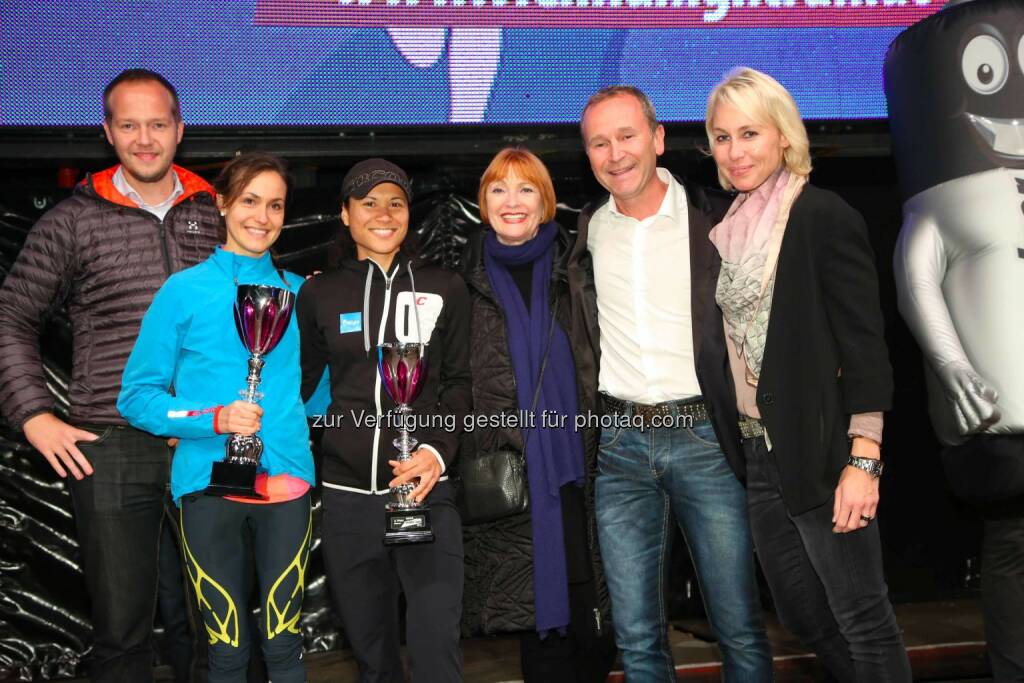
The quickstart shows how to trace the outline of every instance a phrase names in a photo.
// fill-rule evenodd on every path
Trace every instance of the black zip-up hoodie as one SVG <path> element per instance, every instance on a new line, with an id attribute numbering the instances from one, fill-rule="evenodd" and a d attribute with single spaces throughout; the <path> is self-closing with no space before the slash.
<path id="1" fill-rule="evenodd" d="M 428 377 L 425 387 L 411 406 L 419 424 L 413 435 L 421 446 L 428 445 L 438 453 L 445 464 L 443 480 L 455 457 L 466 414 L 470 413 L 472 397 L 469 352 L 470 306 L 467 288 L 460 276 L 399 252 L 386 273 L 372 260 L 347 259 L 338 269 L 309 279 L 300 291 L 296 308 L 301 339 L 302 391 L 305 400 L 315 391 L 326 366 L 330 372 L 331 403 L 320 421 L 325 428 L 322 444 L 323 453 L 322 480 L 325 486 L 366 494 L 386 494 L 393 475 L 388 462 L 398 455 L 392 443 L 398 432 L 382 419 L 375 425 L 356 423 L 359 416 L 375 418 L 393 410 L 395 406 L 381 385 L 377 370 L 377 344 L 385 342 L 427 342 Z"/>

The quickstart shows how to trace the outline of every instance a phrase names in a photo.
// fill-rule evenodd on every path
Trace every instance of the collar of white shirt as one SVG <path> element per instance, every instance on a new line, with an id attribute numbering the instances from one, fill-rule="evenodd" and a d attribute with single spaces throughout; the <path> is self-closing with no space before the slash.
<path id="1" fill-rule="evenodd" d="M 644 226 L 660 216 L 664 216 L 674 221 L 681 217 L 686 207 L 686 199 L 684 190 L 681 185 L 667 169 L 658 166 L 656 170 L 658 178 L 663 182 L 667 184 L 668 188 L 658 211 L 653 215 L 638 221 Z M 636 220 L 620 212 L 617 207 L 614 197 L 610 197 L 608 204 L 609 213 L 617 218 Z"/>
<path id="2" fill-rule="evenodd" d="M 112 181 L 116 189 L 123 195 L 137 204 L 141 208 L 162 218 L 184 192 L 183 186 L 176 172 L 172 167 L 171 171 L 174 181 L 174 187 L 167 199 L 156 204 L 150 204 L 144 201 L 137 191 L 128 183 L 123 171 L 123 166 L 119 166 L 114 175 Z"/>

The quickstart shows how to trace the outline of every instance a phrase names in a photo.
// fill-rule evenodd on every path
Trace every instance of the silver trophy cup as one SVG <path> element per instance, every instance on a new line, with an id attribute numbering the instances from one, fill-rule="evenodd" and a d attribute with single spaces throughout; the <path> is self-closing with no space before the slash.
<path id="1" fill-rule="evenodd" d="M 399 437 L 392 442 L 399 452 L 397 460 L 402 463 L 411 460 L 411 453 L 419 442 L 411 437 L 408 422 L 412 412 L 409 406 L 419 394 L 426 382 L 428 374 L 427 345 L 418 343 L 386 343 L 378 346 L 378 369 L 382 384 L 389 397 L 396 403 L 400 426 Z M 388 545 L 429 542 L 434 540 L 428 507 L 409 498 L 415 484 L 408 482 L 390 490 L 389 498 L 385 512 L 386 529 L 383 542 Z"/>
<path id="2" fill-rule="evenodd" d="M 296 296 L 286 289 L 260 285 L 238 285 L 234 310 L 234 318 L 237 331 L 244 346 L 249 353 L 246 387 L 239 392 L 244 401 L 257 404 L 264 396 L 258 390 L 265 356 L 275 348 L 287 330 Z M 226 455 L 224 460 L 213 463 L 210 484 L 205 492 L 210 495 L 229 496 L 258 499 L 266 498 L 255 490 L 255 481 L 264 446 L 261 438 L 256 435 L 231 434 L 226 444 Z"/>

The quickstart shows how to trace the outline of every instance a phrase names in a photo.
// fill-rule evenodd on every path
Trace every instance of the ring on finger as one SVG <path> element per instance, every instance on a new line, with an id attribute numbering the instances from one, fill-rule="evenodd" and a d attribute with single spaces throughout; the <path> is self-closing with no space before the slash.
<path id="1" fill-rule="evenodd" d="M 868 516 L 864 515 L 860 515 L 860 519 L 865 522 L 870 523 L 875 518 Z"/>

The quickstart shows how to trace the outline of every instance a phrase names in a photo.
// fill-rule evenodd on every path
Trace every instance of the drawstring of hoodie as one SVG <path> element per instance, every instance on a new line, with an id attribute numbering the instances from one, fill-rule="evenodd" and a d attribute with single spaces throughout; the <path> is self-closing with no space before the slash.
<path id="1" fill-rule="evenodd" d="M 407 272 L 410 278 L 410 287 L 412 291 L 414 316 L 416 321 L 417 331 L 417 338 L 419 343 L 423 345 L 420 323 L 420 319 L 418 311 L 418 296 L 416 292 L 414 276 L 411 267 L 411 261 L 407 261 Z"/>
<path id="2" fill-rule="evenodd" d="M 374 263 L 371 259 L 367 259 L 368 267 L 364 287 L 364 294 L 362 320 L 362 324 L 364 336 L 364 351 L 369 358 L 370 343 L 369 328 L 369 306 L 373 267 Z"/>
<path id="3" fill-rule="evenodd" d="M 364 286 L 363 309 L 362 316 L 363 324 L 364 350 L 369 358 L 370 347 L 369 316 L 370 295 L 374 263 L 371 259 L 367 259 L 367 272 Z M 423 344 L 420 318 L 417 304 L 418 296 L 416 291 L 414 275 L 411 266 L 411 261 L 407 261 L 407 272 L 409 276 L 413 300 L 413 309 L 417 331 L 417 339 Z M 384 278 L 388 278 L 386 272 Z"/>

